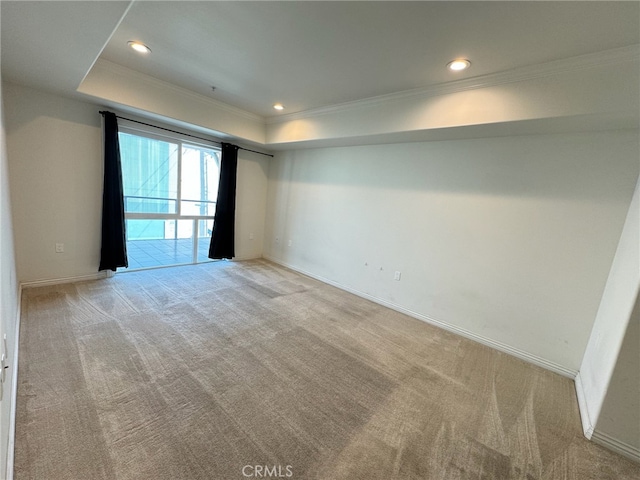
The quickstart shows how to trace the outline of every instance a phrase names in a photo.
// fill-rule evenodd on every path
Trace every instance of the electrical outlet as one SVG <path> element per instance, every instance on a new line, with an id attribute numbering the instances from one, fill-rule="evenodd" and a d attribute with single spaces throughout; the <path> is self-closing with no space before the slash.
<path id="1" fill-rule="evenodd" d="M 254 239 L 254 233 L 250 233 L 249 235 L 249 239 L 252 240 Z"/>
<path id="2" fill-rule="evenodd" d="M 58 253 L 64 253 L 64 243 L 56 243 L 55 246 L 55 252 Z"/>
<path id="3" fill-rule="evenodd" d="M 399 281 L 400 281 L 401 277 L 401 272 L 399 271 L 395 271 L 394 278 L 394 280 Z"/>
<path id="4" fill-rule="evenodd" d="M 288 241 L 288 246 L 292 246 L 292 241 L 290 238 Z"/>

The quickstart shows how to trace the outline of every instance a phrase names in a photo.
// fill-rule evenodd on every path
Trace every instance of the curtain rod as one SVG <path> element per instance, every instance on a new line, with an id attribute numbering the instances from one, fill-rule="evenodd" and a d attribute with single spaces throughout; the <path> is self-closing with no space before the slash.
<path id="1" fill-rule="evenodd" d="M 116 118 L 121 119 L 151 127 L 178 134 L 217 144 L 221 144 L 222 142 L 209 139 L 173 130 L 155 125 L 132 119 L 116 115 Z M 239 149 L 258 154 L 270 157 L 274 157 L 274 155 L 238 146 Z M 105 113 L 110 113 L 105 111 L 98 111 L 103 117 Z"/>

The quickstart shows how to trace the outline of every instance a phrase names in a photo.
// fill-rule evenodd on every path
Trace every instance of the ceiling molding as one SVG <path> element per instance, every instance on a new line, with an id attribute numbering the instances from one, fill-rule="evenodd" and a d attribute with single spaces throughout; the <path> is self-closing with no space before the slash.
<path id="1" fill-rule="evenodd" d="M 554 61 L 466 79 L 384 95 L 288 114 L 266 117 L 266 124 L 277 124 L 341 112 L 414 98 L 425 98 L 508 84 L 575 72 L 586 69 L 624 63 L 632 61 L 637 63 L 640 59 L 640 44 L 635 44 L 628 46 Z"/>
<path id="2" fill-rule="evenodd" d="M 132 77 L 149 84 L 165 89 L 173 91 L 181 95 L 188 96 L 201 103 L 207 104 L 214 108 L 225 111 L 238 116 L 243 117 L 256 122 L 264 123 L 266 118 L 239 108 L 199 94 L 187 89 L 142 73 L 104 59 L 100 59 L 95 62 L 94 67 L 102 68 L 122 77 Z M 82 93 L 82 83 L 78 89 Z"/>

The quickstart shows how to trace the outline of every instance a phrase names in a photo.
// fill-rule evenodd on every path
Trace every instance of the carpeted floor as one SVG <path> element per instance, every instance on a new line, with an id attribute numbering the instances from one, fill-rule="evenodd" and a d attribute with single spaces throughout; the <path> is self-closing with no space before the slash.
<path id="1" fill-rule="evenodd" d="M 262 260 L 245 262 L 226 262 L 121 274 L 106 280 L 28 289 L 23 293 L 15 467 L 16 480 L 117 479 L 145 480 L 281 478 L 313 480 L 434 479 L 613 480 L 640 478 L 640 466 L 585 440 L 582 436 L 573 382 L 562 377 Z"/>

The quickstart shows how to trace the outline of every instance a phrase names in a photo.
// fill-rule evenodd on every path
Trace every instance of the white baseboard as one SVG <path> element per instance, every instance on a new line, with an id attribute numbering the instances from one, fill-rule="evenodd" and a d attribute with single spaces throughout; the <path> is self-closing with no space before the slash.
<path id="1" fill-rule="evenodd" d="M 575 385 L 584 436 L 588 439 L 636 462 L 640 463 L 640 449 L 634 446 L 629 445 L 602 432 L 596 431 L 589 412 L 587 397 L 582 379 L 579 372 L 575 380 Z"/>
<path id="2" fill-rule="evenodd" d="M 91 274 L 68 277 L 23 282 L 20 284 L 21 288 L 30 288 L 63 284 L 84 281 L 103 279 L 109 276 L 108 271 L 103 271 Z"/>
<path id="3" fill-rule="evenodd" d="M 589 413 L 587 398 L 580 373 L 577 373 L 575 380 L 575 386 L 579 409 L 584 436 L 588 439 L 591 439 L 594 432 L 594 426 L 592 423 Z"/>
<path id="4" fill-rule="evenodd" d="M 268 255 L 263 255 L 263 258 L 320 281 L 328 284 L 396 311 L 472 340 L 494 349 L 511 355 L 533 364 L 541 367 L 568 378 L 575 379 L 578 372 L 540 357 L 510 346 L 476 334 L 467 330 L 433 318 L 423 314 L 409 310 L 401 306 L 373 296 L 325 278 L 303 270 L 279 259 Z"/>
<path id="5" fill-rule="evenodd" d="M 624 442 L 615 439 L 604 433 L 598 431 L 594 431 L 591 440 L 596 443 L 617 453 L 628 458 L 633 461 L 640 463 L 640 450 L 636 447 L 629 445 Z"/>
<path id="6" fill-rule="evenodd" d="M 246 256 L 241 256 L 235 257 L 229 261 L 235 262 L 238 261 L 243 261 L 256 260 L 262 258 L 262 256 L 260 255 L 244 255 Z"/>
<path id="7" fill-rule="evenodd" d="M 14 476 L 15 442 L 17 407 L 18 373 L 18 366 L 20 338 L 21 311 L 22 297 L 22 286 L 18 290 L 18 300 L 15 325 L 14 346 L 12 371 L 13 371 L 11 386 L 10 397 L 11 404 L 10 408 L 9 429 L 6 466 L 6 476 L 7 480 L 13 480 Z"/>

